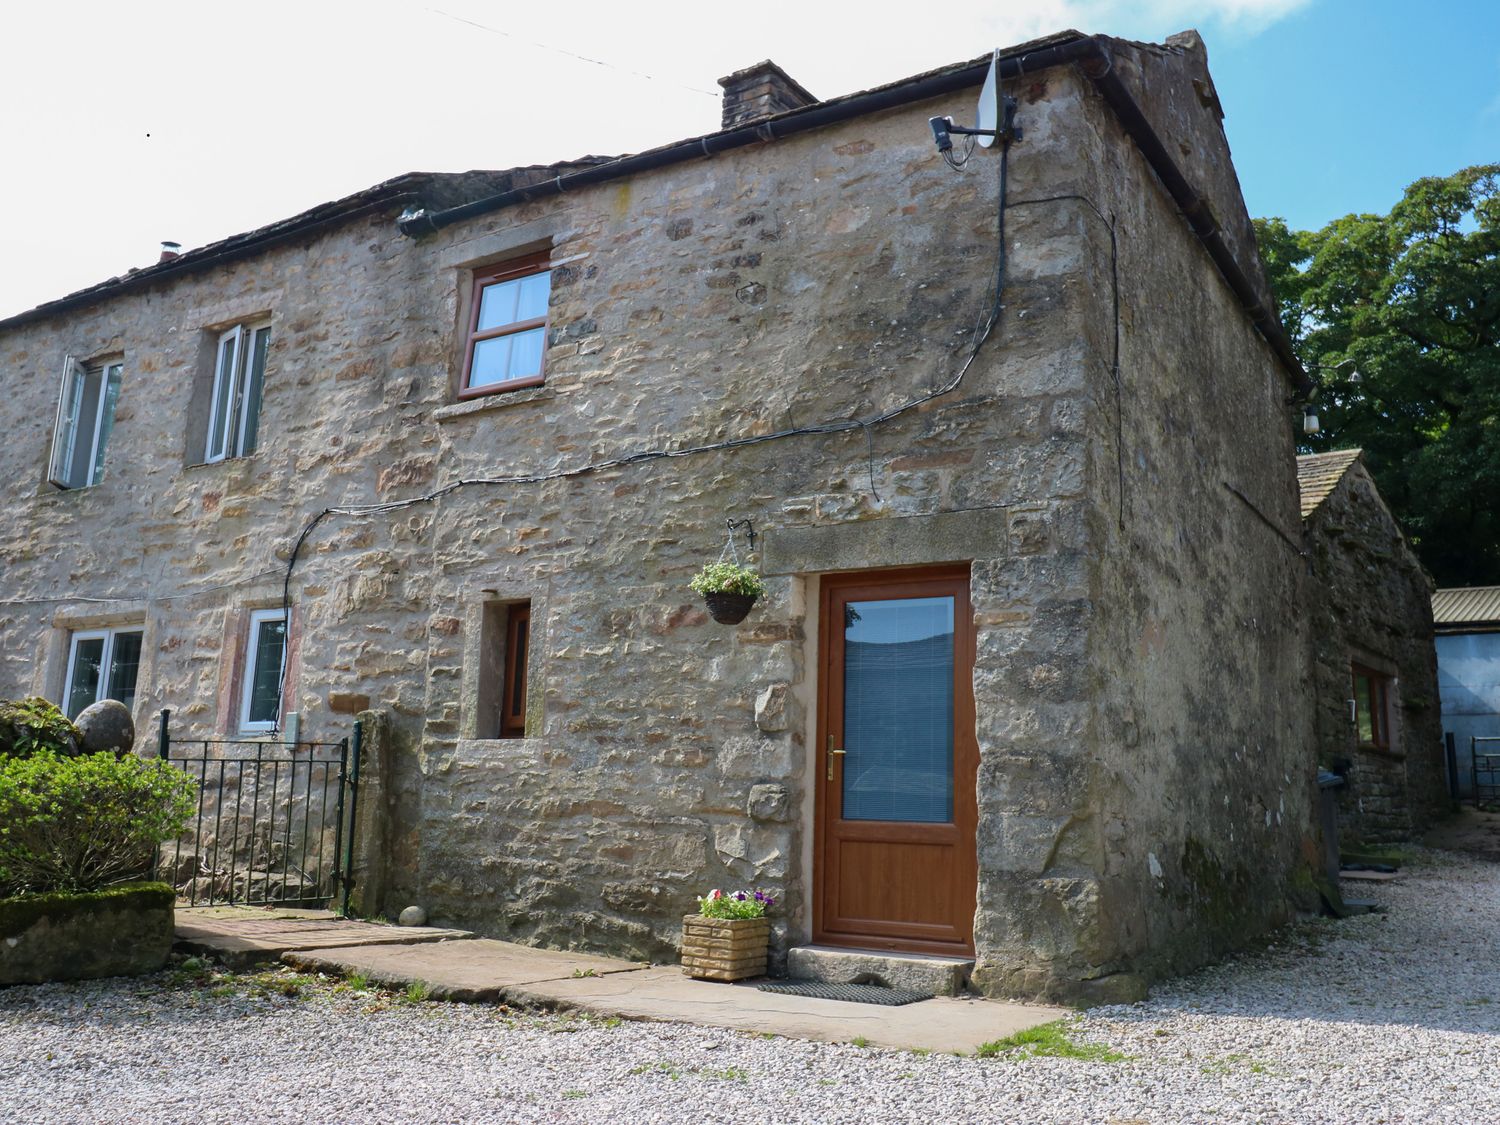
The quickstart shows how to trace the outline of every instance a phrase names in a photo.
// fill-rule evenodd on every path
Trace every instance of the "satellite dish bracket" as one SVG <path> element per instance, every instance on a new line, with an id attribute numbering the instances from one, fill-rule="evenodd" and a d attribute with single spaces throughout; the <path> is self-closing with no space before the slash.
<path id="1" fill-rule="evenodd" d="M 983 129 L 957 125 L 950 117 L 935 116 L 929 120 L 939 152 L 946 152 L 952 149 L 951 135 L 993 137 L 1007 144 L 1023 139 L 1023 129 L 1014 122 L 1018 102 L 1012 97 L 1002 96 L 1002 123 L 998 129 Z"/>

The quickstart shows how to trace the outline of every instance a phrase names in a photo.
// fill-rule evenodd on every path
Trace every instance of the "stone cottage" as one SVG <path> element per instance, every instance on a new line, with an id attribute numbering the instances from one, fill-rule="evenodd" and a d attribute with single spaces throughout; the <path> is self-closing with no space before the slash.
<path id="1" fill-rule="evenodd" d="M 1346 785 L 1339 793 L 1340 836 L 1344 843 L 1382 843 L 1411 838 L 1446 808 L 1448 796 L 1431 606 L 1432 583 L 1380 496 L 1358 448 L 1297 457 L 1297 465 L 1305 541 L 1315 582 L 1308 606 L 1319 765 L 1345 777 Z"/>
<path id="2" fill-rule="evenodd" d="M 0 696 L 36 691 L 76 707 L 104 694 L 127 699 L 144 728 L 163 706 L 189 737 L 251 737 L 340 737 L 359 712 L 380 734 L 368 764 L 366 909 L 424 904 L 433 919 L 516 940 L 670 960 L 694 896 L 712 887 L 758 885 L 778 896 L 775 956 L 807 944 L 971 959 L 982 990 L 1087 999 L 1136 996 L 1150 977 L 1200 964 L 1286 917 L 1291 875 L 1314 856 L 1311 708 L 1290 400 L 1308 389 L 1270 303 L 1197 34 L 1150 46 L 1069 32 L 1000 53 L 1002 88 L 1017 100 L 1014 140 L 939 156 L 929 118 L 971 121 L 989 57 L 821 102 L 769 63 L 727 78 L 721 130 L 634 156 L 497 173 L 405 176 L 258 231 L 176 256 L 2 322 Z M 736 550 L 760 567 L 770 591 L 737 628 L 712 623 L 686 582 L 722 550 L 733 519 Z"/>

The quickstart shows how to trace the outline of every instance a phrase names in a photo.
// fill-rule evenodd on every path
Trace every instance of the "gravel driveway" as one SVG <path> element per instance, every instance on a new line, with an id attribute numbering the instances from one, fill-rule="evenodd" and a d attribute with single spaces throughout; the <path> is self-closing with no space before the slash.
<path id="1" fill-rule="evenodd" d="M 1390 906 L 1388 914 L 1300 925 L 1270 949 L 1159 988 L 1147 1004 L 1096 1010 L 1066 1029 L 1079 1045 L 1103 1044 L 1125 1058 L 1110 1062 L 1063 1057 L 954 1058 L 774 1039 L 683 1026 L 593 1022 L 500 1009 L 421 1002 L 285 973 L 234 977 L 188 969 L 140 979 L 0 990 L 0 1118 L 9 1121 L 235 1121 L 802 1122 L 1326 1122 L 1500 1122 L 1500 979 L 1492 957 L 1500 925 L 1500 865 L 1446 853 L 1419 853 L 1400 881 L 1361 892 Z"/>

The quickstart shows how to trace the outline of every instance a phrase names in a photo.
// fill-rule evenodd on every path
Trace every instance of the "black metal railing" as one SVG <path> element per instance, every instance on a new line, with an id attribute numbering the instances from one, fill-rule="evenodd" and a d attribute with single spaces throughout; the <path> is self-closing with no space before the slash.
<path id="1" fill-rule="evenodd" d="M 353 883 L 354 826 L 357 809 L 361 726 L 356 721 L 352 736 L 335 743 L 302 741 L 177 739 L 170 730 L 170 710 L 161 712 L 158 751 L 160 758 L 183 770 L 197 782 L 197 805 L 187 829 L 177 840 L 160 846 L 157 863 L 159 876 L 173 885 L 180 899 L 190 906 L 243 904 L 318 908 L 339 899 L 340 910 L 347 915 Z"/>
<path id="2" fill-rule="evenodd" d="M 1500 736 L 1471 736 L 1471 781 L 1475 806 L 1500 799 Z"/>

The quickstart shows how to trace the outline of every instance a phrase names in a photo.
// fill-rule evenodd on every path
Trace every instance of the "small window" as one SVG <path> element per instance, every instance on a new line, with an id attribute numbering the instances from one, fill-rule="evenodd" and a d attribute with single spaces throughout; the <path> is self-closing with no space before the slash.
<path id="1" fill-rule="evenodd" d="M 92 486 L 102 479 L 106 448 L 112 429 L 124 364 L 117 361 L 87 367 L 69 355 L 65 363 L 54 433 L 49 478 L 51 483 L 62 489 L 74 489 Z"/>
<path id="2" fill-rule="evenodd" d="M 280 718 L 286 643 L 285 614 L 280 608 L 252 611 L 244 666 L 240 718 L 240 729 L 247 732 L 270 731 L 275 729 Z"/>
<path id="3" fill-rule="evenodd" d="M 72 634 L 66 678 L 65 714 L 73 720 L 87 707 L 106 698 L 117 700 L 133 711 L 142 649 L 142 632 L 138 629 L 78 631 Z"/>
<path id="4" fill-rule="evenodd" d="M 1353 697 L 1351 707 L 1358 743 L 1362 747 L 1386 750 L 1390 749 L 1389 724 L 1389 704 L 1390 678 L 1371 669 L 1355 664 L 1352 670 Z"/>
<path id="5" fill-rule="evenodd" d="M 255 325 L 239 324 L 221 334 L 217 342 L 207 438 L 204 460 L 210 463 L 251 454 L 257 446 L 262 389 L 271 329 L 268 323 Z"/>
<path id="6" fill-rule="evenodd" d="M 526 732 L 526 702 L 530 633 L 530 603 L 518 603 L 508 607 L 506 630 L 506 642 L 504 662 L 502 667 L 503 685 L 499 737 L 504 738 L 523 738 Z"/>
<path id="7" fill-rule="evenodd" d="M 543 255 L 475 274 L 461 398 L 540 384 L 543 380 L 547 312 L 550 293 L 550 274 Z"/>

